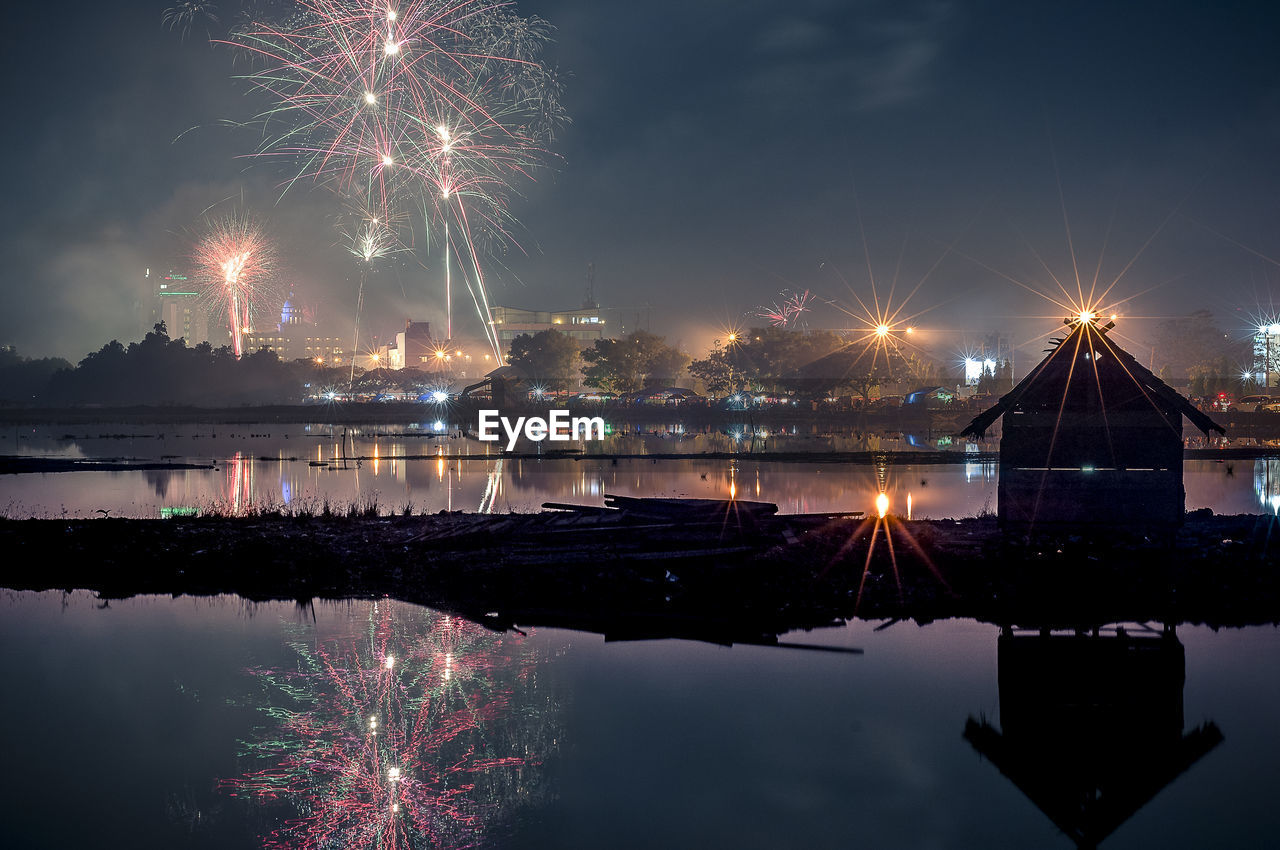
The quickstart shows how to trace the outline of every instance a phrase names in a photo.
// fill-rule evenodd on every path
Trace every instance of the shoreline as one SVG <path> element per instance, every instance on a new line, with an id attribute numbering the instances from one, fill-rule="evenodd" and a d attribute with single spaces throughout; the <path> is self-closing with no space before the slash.
<path id="1" fill-rule="evenodd" d="M 808 464 L 844 464 L 858 466 L 999 464 L 999 452 L 913 451 L 805 451 L 601 453 L 567 450 L 551 450 L 543 452 L 495 452 L 484 454 L 445 452 L 429 454 L 377 455 L 351 455 L 339 461 L 316 462 L 301 456 L 260 456 L 253 459 L 261 463 L 300 463 L 338 471 L 353 464 L 395 461 L 440 461 L 553 460 L 593 461 L 641 460 L 652 461 L 743 461 Z M 0 475 L 96 471 L 139 471 L 217 469 L 217 464 L 112 457 L 94 458 L 56 458 L 22 455 L 0 455 Z M 1280 456 L 1280 446 L 1224 448 L 1188 448 L 1183 451 L 1183 461 L 1253 460 Z"/>
<path id="2" fill-rule="evenodd" d="M 1170 548 L 1131 536 L 1092 541 L 1067 533 L 1028 540 L 1002 536 L 992 518 L 946 520 L 757 516 L 744 508 L 727 515 L 693 516 L 670 522 L 566 511 L 497 515 L 446 513 L 425 516 L 287 517 L 57 520 L 0 520 L 0 543 L 8 554 L 0 573 L 0 586 L 14 590 L 92 591 L 105 600 L 152 594 L 206 596 L 231 593 L 253 601 L 389 597 L 452 612 L 499 630 L 536 626 L 573 628 L 612 637 L 685 637 L 716 642 L 774 642 L 780 634 L 861 618 L 925 622 L 960 617 L 995 623 L 1039 627 L 1125 622 L 1203 623 L 1215 627 L 1280 624 L 1280 522 L 1271 516 L 1191 514 Z"/>

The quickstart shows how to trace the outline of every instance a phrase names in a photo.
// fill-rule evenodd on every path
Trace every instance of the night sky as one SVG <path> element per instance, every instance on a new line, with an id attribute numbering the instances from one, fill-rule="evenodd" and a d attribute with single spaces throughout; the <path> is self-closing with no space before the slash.
<path id="1" fill-rule="evenodd" d="M 558 28 L 550 58 L 565 78 L 565 104 L 572 121 L 553 143 L 557 161 L 513 203 L 522 247 L 490 264 L 493 303 L 558 309 L 582 302 L 587 263 L 595 263 L 598 300 L 700 355 L 725 323 L 741 323 L 785 289 L 804 290 L 848 306 L 897 280 L 896 302 L 929 275 L 907 306 L 926 349 L 948 359 L 970 338 L 999 329 L 1024 343 L 1054 326 L 1061 311 L 1007 279 L 1050 292 L 1053 273 L 1075 288 L 1067 225 L 1081 278 L 1115 280 L 1127 340 L 1146 340 L 1159 319 L 1207 306 L 1231 332 L 1245 335 L 1254 315 L 1280 300 L 1280 90 L 1279 11 L 1270 3 L 1088 2 L 844 2 L 840 0 L 648 2 L 534 0 L 517 5 Z M 211 48 L 202 26 L 185 37 L 162 26 L 162 2 L 30 4 L 9 11 L 4 47 L 9 115 L 4 141 L 3 309 L 0 340 L 27 356 L 61 355 L 76 361 L 108 340 L 138 338 L 143 269 L 181 268 L 204 209 L 239 198 L 267 219 L 281 247 L 289 279 L 335 328 L 349 328 L 355 300 L 356 269 L 337 246 L 331 219 L 337 204 L 326 190 L 297 185 L 280 200 L 280 163 L 244 158 L 257 141 L 252 132 L 230 127 L 256 111 L 226 48 Z M 438 279 L 416 264 L 400 262 L 374 275 L 365 308 L 367 333 L 392 334 L 407 316 L 442 321 Z M 856 320 L 822 304 L 808 316 L 813 327 L 852 327 Z M 480 333 L 473 313 L 456 312 L 458 334 Z M 239 6 L 225 2 L 218 11 L 228 20 Z"/>

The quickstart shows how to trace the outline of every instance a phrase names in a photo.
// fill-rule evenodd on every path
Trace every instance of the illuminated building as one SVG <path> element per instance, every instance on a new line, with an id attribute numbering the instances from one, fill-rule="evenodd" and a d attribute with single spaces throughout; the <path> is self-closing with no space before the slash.
<path id="1" fill-rule="evenodd" d="M 251 332 L 244 336 L 244 349 L 247 354 L 265 348 L 275 352 L 282 361 L 304 359 L 329 365 L 343 365 L 349 363 L 348 342 L 338 335 L 327 333 L 314 318 L 314 311 L 302 308 L 296 298 L 295 293 L 291 291 L 281 309 L 280 323 L 271 329 Z"/>
<path id="2" fill-rule="evenodd" d="M 428 368 L 435 358 L 435 353 L 440 347 L 432 336 L 429 321 L 406 321 L 405 330 L 397 335 L 396 342 L 398 349 L 402 353 L 400 357 L 405 368 Z"/>
<path id="3" fill-rule="evenodd" d="M 1275 385 L 1280 378 L 1280 323 L 1273 321 L 1263 321 L 1257 328 L 1253 336 L 1252 357 L 1253 361 L 1251 369 L 1244 377 L 1260 387 L 1270 387 Z"/>
<path id="4" fill-rule="evenodd" d="M 461 337 L 447 340 L 432 337 L 429 321 L 406 321 L 405 331 L 397 334 L 394 341 L 379 351 L 387 368 L 400 369 L 406 368 L 447 374 L 457 378 L 470 378 L 491 371 L 495 365 L 491 346 L 486 340 Z"/>
<path id="5" fill-rule="evenodd" d="M 151 269 L 146 269 L 145 278 L 151 288 L 152 303 L 150 322 L 147 331 L 158 322 L 163 322 L 171 339 L 183 338 L 189 347 L 209 340 L 208 329 L 208 311 L 200 304 L 199 293 L 186 275 L 170 270 L 167 274 L 153 273 Z"/>
<path id="6" fill-rule="evenodd" d="M 1113 324 L 1099 325 L 1098 318 L 1083 316 L 1067 321 L 1072 330 L 1064 339 L 1051 340 L 1052 350 L 1038 366 L 995 405 L 975 418 L 961 434 L 980 437 L 1003 416 L 998 493 L 998 515 L 1002 528 L 1073 526 L 1170 529 L 1181 525 L 1186 511 L 1183 483 L 1183 415 L 1206 434 L 1226 431 L 1106 337 Z"/>
<path id="7" fill-rule="evenodd" d="M 554 329 L 563 333 L 576 341 L 581 346 L 588 346 L 606 337 L 606 323 L 598 306 L 585 306 L 581 308 L 558 311 L 542 311 L 500 306 L 491 308 L 495 332 L 505 351 L 509 351 L 512 340 L 521 335 L 532 335 L 545 330 Z"/>

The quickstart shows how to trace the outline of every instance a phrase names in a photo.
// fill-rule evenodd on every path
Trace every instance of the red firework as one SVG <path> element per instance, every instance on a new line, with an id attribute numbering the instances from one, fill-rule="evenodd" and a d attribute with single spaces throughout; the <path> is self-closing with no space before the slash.
<path id="1" fill-rule="evenodd" d="M 255 316 L 275 292 L 276 247 L 250 216 L 234 214 L 208 223 L 206 234 L 196 247 L 193 259 L 202 294 L 213 315 L 225 315 L 235 356 L 239 358 L 243 354 L 242 335 L 253 330 Z"/>

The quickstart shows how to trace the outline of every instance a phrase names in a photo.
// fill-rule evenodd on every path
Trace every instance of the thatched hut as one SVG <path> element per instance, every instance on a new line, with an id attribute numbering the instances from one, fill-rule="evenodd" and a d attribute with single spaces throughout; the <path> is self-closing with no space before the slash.
<path id="1" fill-rule="evenodd" d="M 1205 434 L 1225 431 L 1106 336 L 1113 326 L 1087 314 L 1067 322 L 1071 330 L 1065 338 L 1052 340 L 1046 359 L 992 407 L 974 418 L 961 435 L 981 436 L 1003 415 L 997 511 L 1002 527 L 1063 526 L 1112 526 L 1139 530 L 1177 528 L 1185 516 L 1182 421 L 1184 415 Z"/>

